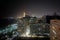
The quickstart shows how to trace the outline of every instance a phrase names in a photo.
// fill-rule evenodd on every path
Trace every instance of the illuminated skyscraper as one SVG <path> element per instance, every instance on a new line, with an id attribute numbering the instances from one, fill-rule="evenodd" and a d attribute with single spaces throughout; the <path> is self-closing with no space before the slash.
<path id="1" fill-rule="evenodd" d="M 24 11 L 23 16 L 24 18 L 26 14 L 26 13 Z"/>

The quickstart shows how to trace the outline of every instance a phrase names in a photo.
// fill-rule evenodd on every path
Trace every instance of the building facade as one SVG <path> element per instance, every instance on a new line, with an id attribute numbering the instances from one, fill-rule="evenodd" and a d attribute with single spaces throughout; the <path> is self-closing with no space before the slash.
<path id="1" fill-rule="evenodd" d="M 50 20 L 50 39 L 53 40 L 60 40 L 60 20 L 56 19 L 52 20 Z"/>

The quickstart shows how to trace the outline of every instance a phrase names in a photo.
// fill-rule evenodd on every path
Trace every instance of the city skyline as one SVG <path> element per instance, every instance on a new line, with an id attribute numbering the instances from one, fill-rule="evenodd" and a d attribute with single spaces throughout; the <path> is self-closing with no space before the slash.
<path id="1" fill-rule="evenodd" d="M 24 39 L 29 40 L 36 40 L 34 39 L 39 40 L 60 40 L 60 1 L 58 0 L 1 0 L 0 3 L 1 3 L 0 8 L 1 8 L 0 11 L 1 9 L 0 16 L 0 40 L 26 40 Z"/>

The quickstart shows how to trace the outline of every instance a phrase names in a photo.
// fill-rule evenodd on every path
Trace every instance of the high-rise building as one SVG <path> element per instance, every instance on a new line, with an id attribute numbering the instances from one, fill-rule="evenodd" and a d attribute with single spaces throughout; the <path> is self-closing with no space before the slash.
<path id="1" fill-rule="evenodd" d="M 26 13 L 24 11 L 23 17 L 25 17 Z"/>
<path id="2" fill-rule="evenodd" d="M 50 25 L 50 40 L 60 40 L 60 16 L 55 13 L 53 14 L 55 15 L 45 17 L 47 18 L 47 23 L 51 24 Z"/>
<path id="3" fill-rule="evenodd" d="M 60 20 L 56 19 L 52 19 L 54 20 L 50 20 L 50 39 L 53 40 L 60 40 Z"/>

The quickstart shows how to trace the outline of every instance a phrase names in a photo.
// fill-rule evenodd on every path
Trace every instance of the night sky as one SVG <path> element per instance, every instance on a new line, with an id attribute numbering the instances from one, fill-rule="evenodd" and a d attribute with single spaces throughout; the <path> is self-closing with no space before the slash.
<path id="1" fill-rule="evenodd" d="M 1 17 L 18 17 L 22 16 L 24 11 L 28 14 L 31 15 L 39 17 L 43 15 L 51 15 L 56 12 L 56 13 L 60 15 L 60 1 L 58 0 L 19 0 L 21 1 L 15 0 L 3 0 L 1 1 L 0 2 L 1 4 L 0 9 L 1 7 L 0 11 L 1 9 L 0 16 Z"/>

